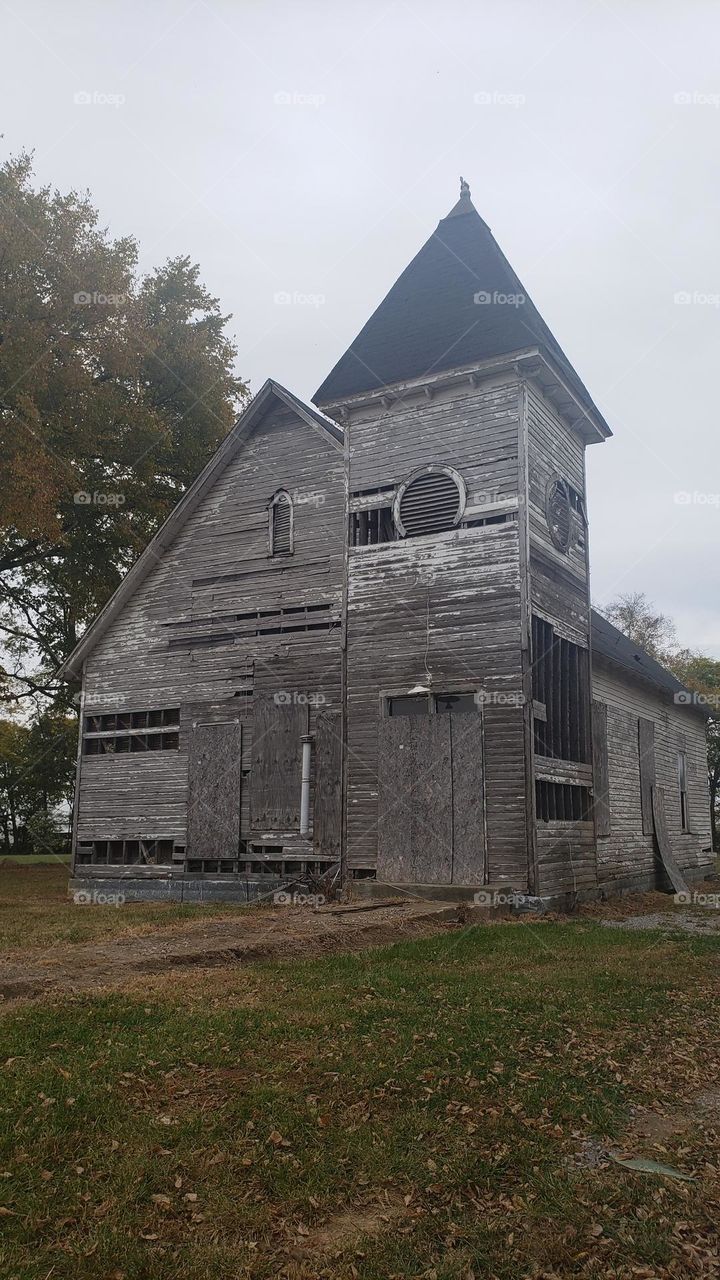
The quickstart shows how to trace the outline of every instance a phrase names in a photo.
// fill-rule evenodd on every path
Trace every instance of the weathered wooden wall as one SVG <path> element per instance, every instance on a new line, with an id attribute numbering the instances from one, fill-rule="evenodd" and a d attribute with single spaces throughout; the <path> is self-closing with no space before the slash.
<path id="1" fill-rule="evenodd" d="M 222 720 L 238 716 L 251 731 L 253 698 L 310 699 L 311 724 L 318 710 L 339 709 L 341 692 L 341 631 L 345 516 L 343 453 L 284 406 L 272 407 L 87 660 L 84 680 L 85 712 L 181 707 L 180 750 L 127 755 L 82 757 L 77 840 L 148 836 L 168 837 L 185 844 L 188 783 L 188 739 L 192 718 L 205 719 L 204 708 Z M 295 549 L 293 556 L 270 558 L 267 539 L 267 502 L 279 487 L 294 495 Z M 235 615 L 304 605 L 324 606 L 306 619 L 337 623 L 332 629 L 279 633 L 277 617 L 239 618 Z M 248 756 L 252 733 L 243 734 L 243 753 Z M 244 790 L 244 830 L 249 822 L 246 786 Z"/>
<path id="2" fill-rule="evenodd" d="M 656 784 L 664 789 L 667 820 L 674 853 L 680 866 L 685 870 L 705 866 L 709 871 L 713 864 L 713 854 L 702 851 L 711 843 L 707 771 L 707 755 L 704 721 L 685 707 L 673 705 L 672 697 L 634 680 L 626 679 L 611 665 L 596 657 L 593 668 L 593 697 L 607 706 L 608 769 L 611 806 L 608 833 L 598 836 L 598 873 L 601 884 L 641 878 L 651 881 L 658 871 L 653 832 L 644 832 L 641 790 L 639 720 L 651 721 L 654 725 Z M 691 833 L 682 833 L 677 768 L 677 752 L 683 749 L 687 752 L 689 806 Z"/>
<path id="3" fill-rule="evenodd" d="M 585 503 L 585 443 L 532 382 L 526 383 L 528 458 L 528 508 L 530 599 L 532 611 L 551 624 L 556 635 L 588 651 L 590 627 L 590 600 L 587 558 L 587 526 L 581 517 L 573 512 L 570 545 L 565 553 L 553 544 L 546 516 L 546 492 L 552 476 L 558 476 L 571 486 Z M 537 891 L 544 894 L 570 893 L 595 887 L 597 880 L 594 826 L 592 821 L 552 821 L 536 821 L 538 873 Z M 534 754 L 533 776 L 549 776 L 552 771 L 548 758 Z M 591 693 L 589 679 L 584 690 L 582 718 L 589 725 Z M 577 782 L 586 790 L 590 782 L 589 767 L 583 775 L 577 770 Z"/>
<path id="4" fill-rule="evenodd" d="M 384 694 L 404 692 L 426 679 L 426 662 L 436 692 L 481 689 L 489 695 L 485 707 L 487 841 L 489 878 L 524 886 L 527 881 L 524 742 L 521 705 L 519 540 L 517 519 L 504 523 L 349 550 L 348 575 L 347 654 L 347 733 L 348 739 L 347 858 L 350 869 L 376 868 L 378 843 L 378 728 Z M 466 482 L 469 508 L 518 497 L 519 384 L 509 376 L 474 387 L 469 383 L 427 398 L 402 399 L 383 411 L 374 406 L 354 413 L 349 428 L 349 492 L 401 483 L 415 468 L 440 462 L 455 468 Z M 393 787 L 392 774 L 383 784 Z"/>
<path id="5" fill-rule="evenodd" d="M 556 548 L 549 533 L 545 509 L 546 490 L 549 481 L 555 473 L 565 480 L 584 498 L 585 494 L 585 446 L 582 439 L 549 403 L 540 390 L 529 381 L 527 385 L 529 517 L 532 577 L 532 599 L 537 611 L 560 624 L 565 622 L 571 639 L 587 644 L 589 629 L 589 605 L 585 548 L 585 533 L 580 520 L 574 520 L 574 532 L 569 549 L 565 554 Z"/>

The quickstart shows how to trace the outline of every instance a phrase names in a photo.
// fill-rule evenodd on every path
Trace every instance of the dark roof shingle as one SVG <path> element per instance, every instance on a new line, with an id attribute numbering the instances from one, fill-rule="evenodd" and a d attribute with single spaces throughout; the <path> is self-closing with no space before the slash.
<path id="1" fill-rule="evenodd" d="M 539 346 L 552 357 L 577 397 L 611 434 L 588 393 L 467 194 L 450 211 L 404 271 L 312 399 L 321 405 L 389 385 Z"/>
<path id="2" fill-rule="evenodd" d="M 674 675 L 620 631 L 601 614 L 593 608 L 591 615 L 592 637 L 592 653 L 597 654 L 621 667 L 629 674 L 643 678 L 670 694 L 686 692 L 685 688 Z"/>

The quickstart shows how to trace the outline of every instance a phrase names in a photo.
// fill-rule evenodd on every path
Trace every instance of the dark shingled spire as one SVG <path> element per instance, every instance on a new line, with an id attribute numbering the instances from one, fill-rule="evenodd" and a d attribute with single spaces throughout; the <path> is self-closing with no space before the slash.
<path id="1" fill-rule="evenodd" d="M 447 218 L 458 216 L 471 211 L 477 212 L 472 202 L 469 184 L 462 176 L 460 179 L 460 198 L 447 216 Z"/>
<path id="2" fill-rule="evenodd" d="M 390 290 L 313 398 L 320 405 L 407 380 L 420 378 L 539 345 L 554 361 L 585 408 L 602 422 L 601 415 L 485 223 L 473 205 L 468 183 L 461 177 L 460 198 Z"/>

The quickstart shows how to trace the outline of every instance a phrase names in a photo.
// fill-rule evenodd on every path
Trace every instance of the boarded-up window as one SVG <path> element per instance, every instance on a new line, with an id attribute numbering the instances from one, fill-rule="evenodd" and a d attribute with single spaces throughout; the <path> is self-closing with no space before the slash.
<path id="1" fill-rule="evenodd" d="M 643 834 L 652 834 L 654 830 L 652 803 L 652 790 L 656 782 L 655 747 L 655 726 L 653 721 L 643 718 L 638 719 L 638 734 L 642 828 Z"/>
<path id="2" fill-rule="evenodd" d="M 284 555 L 291 554 L 293 550 L 293 505 L 289 494 L 284 491 L 280 491 L 272 498 L 269 509 L 269 529 L 270 549 L 272 555 Z"/>
<path id="3" fill-rule="evenodd" d="M 607 706 L 599 700 L 593 700 L 592 707 L 593 777 L 594 793 L 594 807 L 597 836 L 601 837 L 610 835 L 611 821 L 609 790 L 608 728 L 607 719 Z"/>

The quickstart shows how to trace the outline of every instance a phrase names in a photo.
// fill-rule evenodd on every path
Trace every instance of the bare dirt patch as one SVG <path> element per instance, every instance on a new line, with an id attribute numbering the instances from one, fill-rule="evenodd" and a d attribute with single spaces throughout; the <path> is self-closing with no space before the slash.
<path id="1" fill-rule="evenodd" d="M 365 1239 L 374 1238 L 387 1231 L 412 1212 L 398 1196 L 386 1196 L 376 1203 L 360 1206 L 336 1214 L 311 1230 L 299 1232 L 290 1255 L 301 1260 L 311 1255 L 323 1254 L 328 1255 L 336 1254 L 345 1250 L 358 1248 Z"/>
<path id="2" fill-rule="evenodd" d="M 248 908 L 233 918 L 199 921 L 169 933 L 114 938 L 100 943 L 65 944 L 0 961 L 0 996 L 6 1000 L 25 999 L 59 991 L 72 992 L 117 987 L 139 976 L 187 966 L 227 966 L 296 955 L 306 958 L 332 952 L 349 951 L 425 936 L 451 927 L 454 913 L 446 904 L 404 903 L 379 904 L 372 912 L 330 907 L 317 911 L 300 907 Z"/>

